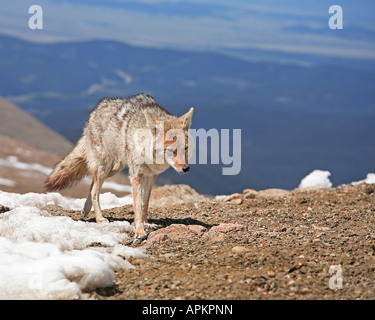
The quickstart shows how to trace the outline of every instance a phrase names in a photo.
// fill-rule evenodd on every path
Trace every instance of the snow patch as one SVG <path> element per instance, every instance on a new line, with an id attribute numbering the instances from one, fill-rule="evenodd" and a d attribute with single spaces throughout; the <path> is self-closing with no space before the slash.
<path id="1" fill-rule="evenodd" d="M 125 192 L 132 193 L 132 189 L 131 186 L 120 184 L 116 182 L 110 181 L 105 181 L 102 186 L 102 189 L 109 189 L 121 192 Z"/>
<path id="2" fill-rule="evenodd" d="M 58 193 L 48 193 L 44 194 L 34 193 L 19 194 L 15 193 L 9 193 L 0 191 L 0 203 L 10 208 L 15 208 L 21 206 L 33 206 L 39 208 L 49 205 L 55 205 L 63 208 L 67 210 L 81 210 L 83 207 L 86 199 L 82 198 L 80 199 L 76 199 L 65 197 Z M 113 193 L 108 192 L 100 195 L 100 203 L 102 209 L 110 209 L 116 207 L 120 207 L 126 205 L 132 204 L 133 200 L 131 196 L 127 196 L 120 198 L 116 197 Z"/>
<path id="3" fill-rule="evenodd" d="M 332 174 L 328 171 L 320 170 L 314 170 L 308 175 L 304 178 L 301 181 L 298 188 L 300 189 L 310 187 L 315 187 L 328 188 L 332 187 L 332 183 L 329 179 L 329 176 Z"/>
<path id="4" fill-rule="evenodd" d="M 358 185 L 362 183 L 373 184 L 375 184 L 375 173 L 368 173 L 365 179 L 363 180 L 358 181 L 350 183 L 353 185 Z"/>
<path id="5" fill-rule="evenodd" d="M 230 196 L 228 195 L 216 195 L 214 199 L 214 201 L 222 201 L 228 198 Z"/>
<path id="6" fill-rule="evenodd" d="M 16 182 L 12 180 L 4 178 L 0 178 L 0 185 L 12 187 L 16 186 Z"/>
<path id="7" fill-rule="evenodd" d="M 4 166 L 18 169 L 23 170 L 27 170 L 36 171 L 48 176 L 52 171 L 52 169 L 41 165 L 36 163 L 27 163 L 21 162 L 19 161 L 17 156 L 9 156 L 5 159 L 0 159 L 0 166 Z"/>
<path id="8" fill-rule="evenodd" d="M 130 238 L 129 233 L 135 230 L 127 221 L 120 221 L 100 223 L 77 221 L 65 216 L 56 217 L 43 210 L 37 209 L 48 204 L 60 205 L 67 209 L 75 208 L 78 204 L 81 209 L 85 199 L 67 199 L 56 193 L 43 194 L 31 193 L 23 195 L 0 191 L 0 203 L 11 208 L 10 211 L 0 214 L 0 299 L 79 299 L 84 291 L 111 285 L 114 280 L 113 270 L 134 268 L 126 259 L 132 256 L 139 258 L 148 257 L 142 249 L 131 248 L 124 245 Z M 107 208 L 123 201 L 112 194 L 103 194 Z"/>
<path id="9" fill-rule="evenodd" d="M 83 289 L 93 289 L 97 287 L 103 287 L 111 285 L 114 279 L 113 271 L 109 268 L 102 255 L 92 250 L 62 252 L 55 245 L 47 243 L 37 243 L 33 242 L 15 243 L 3 237 L 0 237 L 0 299 L 78 299 L 81 295 Z"/>

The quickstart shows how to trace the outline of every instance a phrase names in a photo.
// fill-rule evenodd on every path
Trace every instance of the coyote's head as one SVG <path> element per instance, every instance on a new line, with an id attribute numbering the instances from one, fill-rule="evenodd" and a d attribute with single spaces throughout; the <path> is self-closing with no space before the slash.
<path id="1" fill-rule="evenodd" d="M 187 113 L 178 118 L 171 117 L 165 118 L 158 118 L 146 110 L 144 112 L 146 117 L 147 125 L 153 134 L 153 144 L 154 148 L 152 153 L 153 163 L 160 164 L 168 163 L 175 170 L 180 174 L 184 174 L 189 171 L 188 157 L 189 157 L 193 150 L 194 144 L 188 132 L 190 128 L 194 108 L 191 108 Z"/>

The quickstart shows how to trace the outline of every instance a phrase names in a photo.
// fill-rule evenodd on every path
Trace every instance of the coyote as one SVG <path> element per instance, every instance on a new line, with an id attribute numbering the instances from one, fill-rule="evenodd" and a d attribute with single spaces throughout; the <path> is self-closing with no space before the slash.
<path id="1" fill-rule="evenodd" d="M 112 176 L 127 166 L 132 187 L 136 228 L 135 237 L 140 238 L 147 236 L 143 226 L 147 221 L 147 213 L 150 193 L 157 175 L 161 173 L 171 166 L 181 175 L 190 170 L 187 159 L 192 151 L 191 138 L 188 133 L 194 109 L 193 107 L 185 114 L 178 118 L 174 116 L 158 104 L 151 96 L 144 94 L 138 94 L 127 99 L 121 98 L 103 98 L 91 112 L 85 125 L 82 136 L 72 150 L 56 167 L 46 181 L 46 187 L 48 191 L 60 190 L 69 187 L 90 173 L 92 177 L 92 184 L 82 212 L 86 216 L 93 206 L 97 222 L 109 221 L 102 216 L 99 200 L 99 193 L 105 179 Z"/>

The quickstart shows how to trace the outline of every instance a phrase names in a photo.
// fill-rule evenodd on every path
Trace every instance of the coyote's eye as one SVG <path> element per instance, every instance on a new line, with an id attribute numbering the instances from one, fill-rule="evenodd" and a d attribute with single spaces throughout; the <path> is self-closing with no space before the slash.
<path id="1" fill-rule="evenodd" d="M 177 149 L 167 149 L 167 150 L 171 155 L 172 153 L 175 158 L 177 155 Z"/>

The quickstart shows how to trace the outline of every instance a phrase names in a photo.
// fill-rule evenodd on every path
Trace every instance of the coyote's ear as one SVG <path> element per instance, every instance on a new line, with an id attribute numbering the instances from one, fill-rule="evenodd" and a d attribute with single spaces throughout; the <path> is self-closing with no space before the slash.
<path id="1" fill-rule="evenodd" d="M 145 118 L 146 118 L 147 126 L 151 129 L 155 129 L 157 127 L 157 123 L 158 119 L 153 115 L 146 110 L 144 110 Z"/>
<path id="2" fill-rule="evenodd" d="M 192 120 L 192 117 L 194 109 L 192 106 L 189 111 L 185 114 L 180 117 L 179 120 L 183 125 L 183 129 L 188 130 L 190 128 Z"/>

